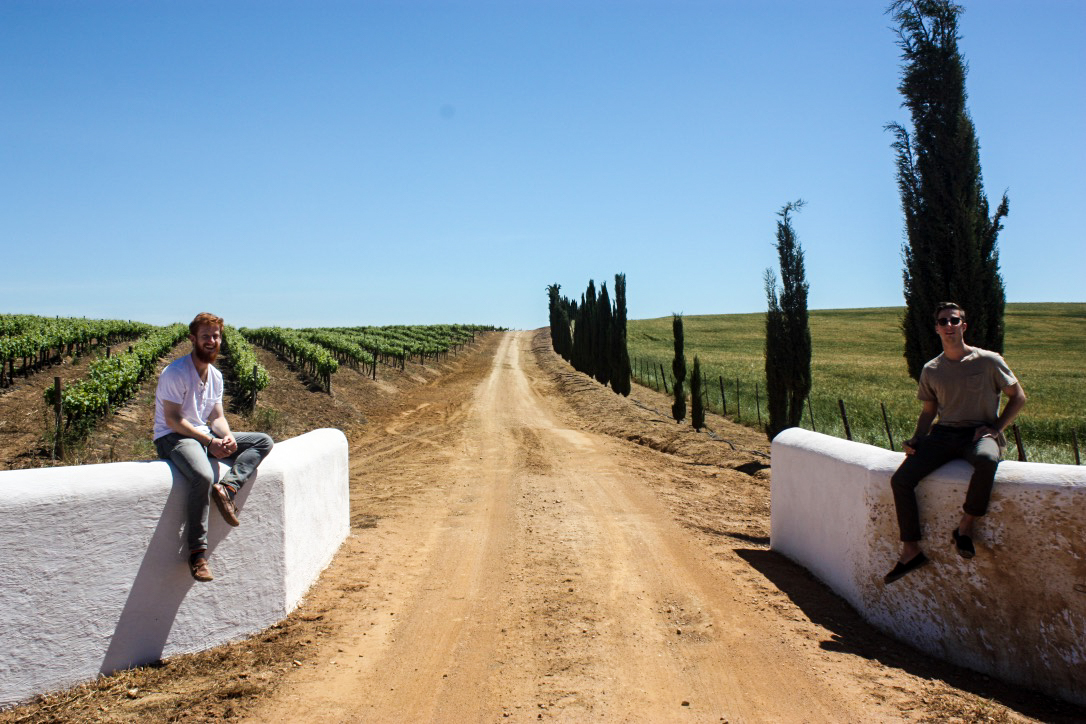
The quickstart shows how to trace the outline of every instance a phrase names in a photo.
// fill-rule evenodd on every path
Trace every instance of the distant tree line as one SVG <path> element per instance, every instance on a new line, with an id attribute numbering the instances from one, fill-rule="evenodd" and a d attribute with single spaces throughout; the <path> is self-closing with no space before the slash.
<path id="1" fill-rule="evenodd" d="M 576 369 L 594 378 L 603 385 L 610 385 L 617 394 L 629 395 L 631 388 L 631 368 L 627 346 L 626 280 L 624 274 L 615 274 L 615 298 L 613 304 L 604 281 L 598 294 L 593 280 L 589 280 L 588 287 L 578 303 L 560 295 L 560 284 L 548 285 L 550 332 L 553 349 Z"/>

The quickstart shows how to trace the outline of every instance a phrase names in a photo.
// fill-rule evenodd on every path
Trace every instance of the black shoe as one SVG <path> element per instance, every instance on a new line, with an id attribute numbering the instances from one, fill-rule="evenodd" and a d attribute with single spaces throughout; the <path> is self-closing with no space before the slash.
<path id="1" fill-rule="evenodd" d="M 956 527 L 952 532 L 952 538 L 958 553 L 962 558 L 970 559 L 974 557 L 976 552 L 974 545 L 969 535 L 960 534 Z"/>
<path id="2" fill-rule="evenodd" d="M 909 573 L 929 563 L 931 561 L 921 552 L 905 563 L 897 562 L 894 567 L 884 578 L 884 583 L 889 584 L 895 581 Z"/>

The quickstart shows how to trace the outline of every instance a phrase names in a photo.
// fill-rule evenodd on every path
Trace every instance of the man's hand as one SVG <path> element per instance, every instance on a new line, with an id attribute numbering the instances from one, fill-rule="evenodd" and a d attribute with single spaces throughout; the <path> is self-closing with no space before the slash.
<path id="1" fill-rule="evenodd" d="M 213 439 L 209 444 L 207 450 L 215 457 L 221 459 L 229 457 L 237 452 L 237 444 L 232 434 L 228 434 L 227 436 Z"/>
<path id="2" fill-rule="evenodd" d="M 906 456 L 910 456 L 916 453 L 915 444 L 915 438 L 911 438 L 903 442 L 903 449 Z"/>
<path id="3" fill-rule="evenodd" d="M 208 452 L 217 458 L 221 459 L 229 456 L 224 449 L 223 439 L 219 438 L 213 438 L 207 447 Z"/>

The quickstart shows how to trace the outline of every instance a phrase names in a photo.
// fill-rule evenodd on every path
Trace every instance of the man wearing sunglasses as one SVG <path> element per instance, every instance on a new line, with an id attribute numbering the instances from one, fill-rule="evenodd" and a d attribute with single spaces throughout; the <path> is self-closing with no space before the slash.
<path id="1" fill-rule="evenodd" d="M 888 584 L 930 562 L 919 547 L 921 532 L 915 488 L 923 478 L 947 462 L 961 457 L 975 468 L 968 488 L 959 525 L 950 532 L 959 556 L 970 559 L 976 554 L 972 539 L 974 520 L 986 513 L 997 465 L 1006 445 L 1004 434 L 1026 402 L 1026 396 L 1020 384 L 999 354 L 967 345 L 964 340 L 966 312 L 953 302 L 942 302 L 935 311 L 936 331 L 942 343 L 943 353 L 925 364 L 921 374 L 917 396 L 923 405 L 914 435 L 904 443 L 906 458 L 891 479 L 902 546 L 900 558 L 884 580 Z M 999 407 L 1001 392 L 1009 399 L 1000 414 Z"/>

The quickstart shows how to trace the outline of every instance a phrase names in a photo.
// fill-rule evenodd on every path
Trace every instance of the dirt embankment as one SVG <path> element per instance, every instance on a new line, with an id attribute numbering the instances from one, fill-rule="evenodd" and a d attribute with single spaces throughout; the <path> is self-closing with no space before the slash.
<path id="1" fill-rule="evenodd" d="M 332 424 L 347 429 L 351 446 L 352 534 L 305 602 L 288 620 L 247 641 L 116 675 L 0 715 L 0 721 L 205 721 L 236 717 L 251 721 L 766 721 L 961 721 L 1074 720 L 1084 712 L 931 660 L 877 633 L 801 569 L 769 551 L 769 454 L 763 435 L 710 416 L 711 435 L 669 420 L 670 400 L 642 388 L 623 399 L 570 369 L 550 351 L 545 333 L 488 334 L 473 351 L 436 368 L 417 369 L 375 384 L 347 369 L 336 374 L 333 397 L 311 392 L 275 359 L 264 359 L 277 382 L 263 399 L 265 419 L 285 429 Z"/>

